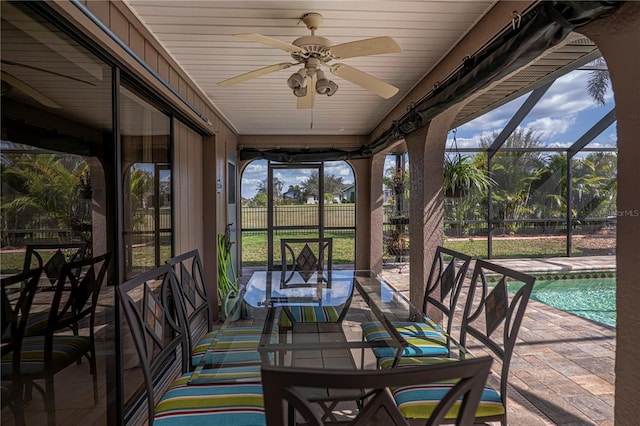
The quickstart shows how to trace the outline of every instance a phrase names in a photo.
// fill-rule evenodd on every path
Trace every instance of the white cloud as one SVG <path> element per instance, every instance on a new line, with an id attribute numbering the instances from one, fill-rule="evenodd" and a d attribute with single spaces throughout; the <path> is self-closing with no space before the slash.
<path id="1" fill-rule="evenodd" d="M 584 71 L 574 71 L 563 76 L 556 80 L 548 91 L 533 109 L 528 116 L 529 119 L 535 119 L 547 116 L 557 117 L 567 115 L 575 115 L 582 111 L 595 108 L 601 108 L 593 100 L 588 93 L 587 88 L 587 81 L 589 77 L 589 73 Z M 607 93 L 607 98 L 612 99 L 611 89 Z"/>
<path id="2" fill-rule="evenodd" d="M 577 115 L 575 113 L 561 118 L 543 117 L 534 120 L 528 123 L 525 127 L 526 129 L 530 129 L 539 134 L 543 142 L 552 138 L 558 135 L 564 134 L 566 132 L 575 124 Z"/>

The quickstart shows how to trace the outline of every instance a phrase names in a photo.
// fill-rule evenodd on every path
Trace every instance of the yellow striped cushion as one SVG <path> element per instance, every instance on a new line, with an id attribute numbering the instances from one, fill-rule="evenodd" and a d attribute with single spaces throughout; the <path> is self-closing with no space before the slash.
<path id="1" fill-rule="evenodd" d="M 80 356 L 88 352 L 90 348 L 90 338 L 85 336 L 53 336 L 52 369 L 55 372 L 59 371 L 79 359 Z M 45 354 L 44 350 L 45 340 L 44 336 L 24 337 L 22 347 L 20 369 L 21 374 L 42 374 L 45 368 Z M 12 353 L 9 353 L 2 357 L 2 375 L 6 375 L 11 374 L 12 368 Z"/>
<path id="2" fill-rule="evenodd" d="M 447 339 L 439 327 L 432 323 L 416 322 L 395 322 L 392 324 L 409 345 L 403 349 L 402 357 L 413 356 L 443 356 L 448 355 Z M 366 341 L 386 340 L 390 339 L 389 334 L 381 323 L 377 322 L 369 322 L 361 325 Z M 380 347 L 372 349 L 377 358 L 392 357 L 397 353 L 395 348 Z"/>
<path id="3" fill-rule="evenodd" d="M 285 313 L 284 309 L 287 309 L 289 313 L 295 322 L 336 322 L 339 317 L 339 313 L 336 307 L 332 306 L 297 306 L 293 307 L 287 307 L 283 309 L 280 319 L 279 325 L 283 327 L 292 327 L 292 322 L 288 315 Z"/>
<path id="4" fill-rule="evenodd" d="M 176 380 L 162 398 L 155 408 L 154 426 L 212 426 L 258 426 L 266 424 L 263 399 L 262 386 L 259 382 L 251 383 L 199 384 L 187 384 L 191 374 L 185 374 Z"/>
<path id="5" fill-rule="evenodd" d="M 449 381 L 420 385 L 391 388 L 396 403 L 405 418 L 426 419 L 430 417 L 438 403 L 447 392 L 455 385 L 456 381 Z M 505 414 L 505 408 L 500 394 L 487 383 L 482 394 L 480 403 L 476 413 L 477 418 L 500 416 Z M 439 358 L 407 357 L 401 359 L 399 368 L 408 368 L 412 365 L 431 365 L 441 363 L 457 362 L 452 358 Z M 461 404 L 457 402 L 446 415 L 447 420 L 456 418 Z M 383 369 L 391 366 L 394 358 L 386 358 L 379 361 Z"/>
<path id="6" fill-rule="evenodd" d="M 260 354 L 256 351 L 261 337 L 262 327 L 248 327 L 240 327 L 226 328 L 223 333 L 215 331 L 206 334 L 204 338 L 197 343 L 192 352 L 192 366 L 198 366 L 203 356 L 207 356 L 207 364 L 214 364 L 222 362 L 231 363 L 261 362 Z M 222 352 L 211 353 L 207 351 L 215 339 L 216 348 Z M 271 336 L 271 342 L 276 343 L 278 336 L 278 331 L 276 327 Z"/>

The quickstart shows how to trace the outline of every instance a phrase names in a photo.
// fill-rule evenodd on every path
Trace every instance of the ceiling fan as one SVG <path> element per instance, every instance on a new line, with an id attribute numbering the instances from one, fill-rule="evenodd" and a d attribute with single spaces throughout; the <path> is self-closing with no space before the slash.
<path id="1" fill-rule="evenodd" d="M 1 83 L 0 90 L 0 97 L 9 94 L 14 88 L 35 100 L 41 104 L 50 108 L 58 109 L 63 108 L 50 98 L 37 89 L 16 76 L 7 69 L 16 67 L 34 70 L 38 72 L 56 76 L 94 86 L 96 86 L 94 83 L 77 78 L 50 70 L 37 67 L 4 59 L 0 60 L 3 67 L 0 71 L 0 79 Z"/>
<path id="2" fill-rule="evenodd" d="M 1 85 L 0 96 L 4 96 L 9 93 L 13 88 L 17 89 L 43 105 L 48 107 L 57 109 L 61 108 L 58 104 L 39 91 L 18 78 L 3 70 L 0 73 Z"/>
<path id="3" fill-rule="evenodd" d="M 297 98 L 297 109 L 313 108 L 316 93 L 331 96 L 338 90 L 338 84 L 326 78 L 322 67 L 327 67 L 331 73 L 355 84 L 384 98 L 389 98 L 395 95 L 399 89 L 369 74 L 343 63 L 327 64 L 332 60 L 390 53 L 401 53 L 401 47 L 390 37 L 386 36 L 333 45 L 329 39 L 315 35 L 315 32 L 323 22 L 323 17 L 317 13 L 306 13 L 301 19 L 311 32 L 311 36 L 304 36 L 294 40 L 291 44 L 266 36 L 258 34 L 235 34 L 240 38 L 256 42 L 288 52 L 296 62 L 292 63 L 287 62 L 276 64 L 245 73 L 218 83 L 219 86 L 228 87 L 245 81 L 300 64 L 304 65 L 287 79 L 287 84 Z"/>

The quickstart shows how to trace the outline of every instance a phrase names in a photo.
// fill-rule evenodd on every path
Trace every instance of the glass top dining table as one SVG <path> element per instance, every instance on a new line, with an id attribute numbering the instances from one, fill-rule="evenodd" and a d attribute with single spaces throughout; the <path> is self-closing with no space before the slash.
<path id="1" fill-rule="evenodd" d="M 279 271 L 256 271 L 240 293 L 235 309 L 241 310 L 242 315 L 230 313 L 207 349 L 207 353 L 192 374 L 191 383 L 213 382 L 229 378 L 223 372 L 242 366 L 265 364 L 313 368 L 376 369 L 376 361 L 371 349 L 375 347 L 392 347 L 398 360 L 407 343 L 391 324 L 396 321 L 430 321 L 400 292 L 375 272 L 366 270 L 333 270 L 305 275 L 298 273 L 284 275 Z M 380 323 L 387 332 L 382 338 L 371 341 L 363 340 L 361 324 L 374 321 Z"/>

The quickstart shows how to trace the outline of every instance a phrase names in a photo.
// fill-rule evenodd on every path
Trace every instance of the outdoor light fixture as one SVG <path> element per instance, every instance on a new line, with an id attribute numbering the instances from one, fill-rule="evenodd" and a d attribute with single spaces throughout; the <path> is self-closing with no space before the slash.
<path id="1" fill-rule="evenodd" d="M 292 89 L 295 96 L 298 97 L 302 97 L 306 96 L 307 91 L 306 82 L 306 70 L 304 67 L 299 70 L 291 75 L 287 81 L 288 86 Z"/>
<path id="2" fill-rule="evenodd" d="M 336 83 L 330 80 L 327 80 L 323 71 L 318 69 L 317 73 L 316 92 L 319 94 L 324 95 L 331 96 L 337 91 L 338 87 Z"/>

